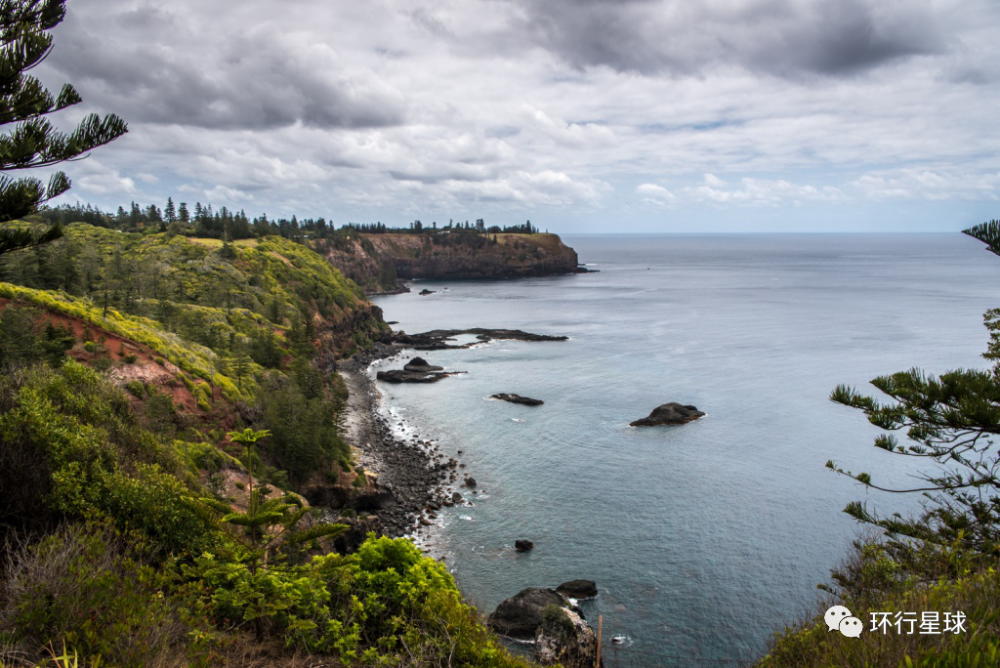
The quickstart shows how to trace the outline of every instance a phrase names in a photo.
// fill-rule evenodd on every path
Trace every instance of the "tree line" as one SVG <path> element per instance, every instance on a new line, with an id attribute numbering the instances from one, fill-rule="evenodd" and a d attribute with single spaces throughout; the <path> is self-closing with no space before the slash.
<path id="1" fill-rule="evenodd" d="M 134 201 L 127 207 L 120 205 L 114 213 L 104 211 L 90 204 L 81 203 L 42 208 L 35 214 L 36 218 L 54 225 L 64 225 L 74 222 L 83 222 L 96 226 L 128 232 L 169 232 L 195 237 L 234 240 L 275 235 L 300 242 L 310 239 L 333 239 L 344 229 L 367 234 L 400 233 L 435 235 L 440 234 L 536 234 L 540 230 L 528 220 L 523 224 L 486 226 L 484 219 L 477 219 L 474 223 L 450 221 L 439 227 L 436 221 L 427 226 L 417 219 L 406 226 L 388 226 L 381 222 L 362 224 L 349 222 L 339 227 L 322 217 L 299 219 L 295 214 L 288 218 L 269 219 L 266 213 L 250 218 L 244 210 L 234 211 L 224 206 L 218 209 L 196 202 L 192 208 L 185 202 L 176 202 L 170 196 L 162 208 L 152 203 L 144 207 Z"/>

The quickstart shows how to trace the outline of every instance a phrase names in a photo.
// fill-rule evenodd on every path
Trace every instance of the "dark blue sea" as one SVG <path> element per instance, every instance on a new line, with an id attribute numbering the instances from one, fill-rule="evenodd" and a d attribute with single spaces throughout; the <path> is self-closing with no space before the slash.
<path id="1" fill-rule="evenodd" d="M 412 293 L 376 299 L 387 318 L 409 333 L 438 328 L 496 327 L 570 336 L 561 344 L 499 341 L 463 350 L 429 352 L 430 363 L 468 372 L 432 385 L 382 386 L 385 408 L 399 424 L 437 441 L 444 453 L 458 457 L 478 482 L 478 495 L 462 490 L 475 505 L 446 509 L 428 540 L 430 552 L 444 558 L 466 596 L 485 613 L 527 586 L 553 586 L 576 577 L 596 580 L 601 594 L 582 608 L 593 624 L 603 615 L 606 663 L 611 666 L 712 665 L 760 657 L 775 630 L 815 613 L 830 569 L 843 560 L 860 527 L 841 509 L 859 499 L 884 512 L 917 510 L 916 499 L 871 491 L 823 467 L 827 459 L 855 472 L 866 471 L 882 486 L 913 486 L 918 467 L 871 445 L 877 430 L 857 411 L 829 402 L 829 392 L 840 382 L 865 388 L 872 377 L 917 366 L 938 373 L 959 367 L 987 367 L 982 312 L 1000 304 L 1000 261 L 974 240 L 956 233 L 937 235 L 570 236 L 564 239 L 594 273 L 512 281 L 420 281 Z M 632 428 L 627 424 L 670 400 L 695 405 L 708 416 L 682 427 Z M 500 391 L 544 399 L 544 406 L 533 408 L 488 399 Z M 516 555 L 512 543 L 521 537 L 535 542 L 534 552 Z M 609 645 L 613 635 L 625 636 L 622 645 Z M 438 292 L 418 297 L 422 287 Z"/>

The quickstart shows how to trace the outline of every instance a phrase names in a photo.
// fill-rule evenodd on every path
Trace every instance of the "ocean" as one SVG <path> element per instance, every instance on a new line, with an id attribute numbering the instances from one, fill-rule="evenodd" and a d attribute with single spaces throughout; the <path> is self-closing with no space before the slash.
<path id="1" fill-rule="evenodd" d="M 860 412 L 828 401 L 829 392 L 840 382 L 870 389 L 870 378 L 918 366 L 935 374 L 959 367 L 987 367 L 982 313 L 1000 304 L 1000 262 L 978 242 L 957 233 L 933 235 L 593 235 L 564 237 L 594 273 L 507 281 L 418 281 L 412 293 L 375 299 L 395 328 L 414 333 L 439 328 L 512 328 L 571 337 L 565 342 L 497 341 L 467 349 L 422 353 L 429 363 L 467 372 L 431 385 L 381 385 L 383 408 L 400 427 L 437 441 L 445 455 L 457 456 L 478 483 L 476 494 L 461 490 L 473 505 L 444 509 L 428 541 L 431 553 L 444 558 L 467 599 L 485 614 L 526 586 L 553 586 L 578 577 L 597 581 L 600 595 L 581 606 L 593 626 L 602 615 L 606 666 L 716 665 L 759 658 L 773 633 L 818 611 L 822 584 L 863 529 L 841 510 L 857 499 L 882 512 L 919 510 L 916 498 L 875 492 L 825 468 L 827 459 L 855 472 L 868 471 L 880 486 L 912 486 L 920 470 L 913 461 L 873 448 L 875 429 Z M 694 405 L 708 415 L 681 427 L 631 428 L 628 424 L 670 401 Z M 544 400 L 544 406 L 529 407 L 488 399 L 503 391 Z M 536 543 L 533 552 L 517 554 L 512 544 L 523 537 Z M 371 368 L 400 368 L 403 358 Z"/>

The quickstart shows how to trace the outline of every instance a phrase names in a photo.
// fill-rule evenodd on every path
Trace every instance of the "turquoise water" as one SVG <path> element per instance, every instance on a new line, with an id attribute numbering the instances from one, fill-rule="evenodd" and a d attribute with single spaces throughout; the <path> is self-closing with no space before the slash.
<path id="1" fill-rule="evenodd" d="M 566 238 L 584 262 L 601 273 L 512 281 L 415 283 L 440 292 L 423 298 L 414 293 L 377 299 L 387 318 L 409 333 L 436 328 L 505 327 L 571 337 L 563 343 L 495 342 L 468 350 L 427 352 L 430 363 L 468 372 L 433 385 L 381 386 L 394 413 L 461 459 L 480 484 L 473 506 L 446 510 L 432 539 L 434 553 L 444 556 L 468 599 L 485 612 L 526 586 L 553 586 L 576 577 L 597 580 L 601 595 L 583 607 L 592 623 L 603 614 L 605 639 L 625 634 L 627 642 L 605 653 L 610 664 L 651 666 L 691 660 L 753 659 L 765 651 L 769 635 L 818 606 L 817 586 L 844 556 L 859 527 L 841 509 L 854 499 L 891 511 L 915 508 L 915 500 L 870 491 L 823 468 L 828 458 L 853 471 L 869 471 L 881 485 L 912 485 L 913 464 L 871 446 L 876 430 L 856 411 L 834 404 L 826 398 L 837 382 L 865 386 L 873 376 L 919 366 L 935 373 L 962 366 L 986 367 L 982 311 L 1000 304 L 1000 262 L 972 239 L 958 235 L 588 236 Z M 668 400 L 694 404 L 708 416 L 681 428 L 628 428 L 628 424 Z M 487 399 L 500 391 L 544 399 L 537 409 Z M 535 551 L 520 556 L 511 549 L 518 537 L 535 541 Z"/>

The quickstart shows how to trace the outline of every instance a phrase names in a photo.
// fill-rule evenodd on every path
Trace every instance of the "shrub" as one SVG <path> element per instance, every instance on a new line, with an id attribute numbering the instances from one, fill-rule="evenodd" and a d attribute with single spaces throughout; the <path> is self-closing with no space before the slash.
<path id="1" fill-rule="evenodd" d="M 211 389 L 206 383 L 198 383 L 194 388 L 193 394 L 197 404 L 200 409 L 206 412 L 211 412 L 212 408 L 211 401 L 212 396 Z"/>
<path id="2" fill-rule="evenodd" d="M 137 355 L 133 354 L 126 354 L 122 358 L 125 363 L 130 365 L 135 363 L 138 359 Z"/>
<path id="3" fill-rule="evenodd" d="M 85 351 L 89 353 L 96 353 L 98 348 L 96 343 L 91 340 L 87 340 L 84 344 Z"/>
<path id="4" fill-rule="evenodd" d="M 131 380 L 126 383 L 125 387 L 128 392 L 137 398 L 141 399 L 146 396 L 146 386 L 142 381 L 136 380 Z"/>
<path id="5" fill-rule="evenodd" d="M 155 363 L 161 366 L 165 366 L 165 361 L 163 357 L 158 356 L 154 358 Z"/>
<path id="6" fill-rule="evenodd" d="M 551 604 L 544 607 L 541 611 L 541 629 L 546 633 L 557 638 L 565 640 L 571 638 L 575 632 L 575 627 L 563 607 L 555 604 Z"/>
<path id="7" fill-rule="evenodd" d="M 78 517 L 96 513 L 110 515 L 121 528 L 135 528 L 162 542 L 164 549 L 182 551 L 204 546 L 204 525 L 183 505 L 183 498 L 192 492 L 173 474 L 184 472 L 184 463 L 172 448 L 161 445 L 154 436 L 138 425 L 125 395 L 97 373 L 69 359 L 58 372 L 39 366 L 10 375 L 0 386 L 0 402 L 7 410 L 0 415 L 1 460 L 11 466 L 0 467 L 0 500 L 15 499 L 5 510 L 5 521 L 21 517 L 27 526 L 44 521 L 53 514 Z"/>
<path id="8" fill-rule="evenodd" d="M 93 360 L 92 366 L 99 371 L 103 372 L 109 370 L 112 365 L 112 360 L 108 357 L 100 357 Z"/>
<path id="9" fill-rule="evenodd" d="M 192 629 L 182 622 L 180 614 L 159 588 L 154 571 L 126 554 L 121 540 L 100 525 L 66 525 L 34 545 L 16 550 L 4 580 L 0 623 L 13 630 L 13 639 L 30 653 L 40 654 L 46 646 L 65 647 L 86 660 L 125 668 L 151 665 L 164 666 L 185 666 L 192 657 L 188 634 Z"/>

